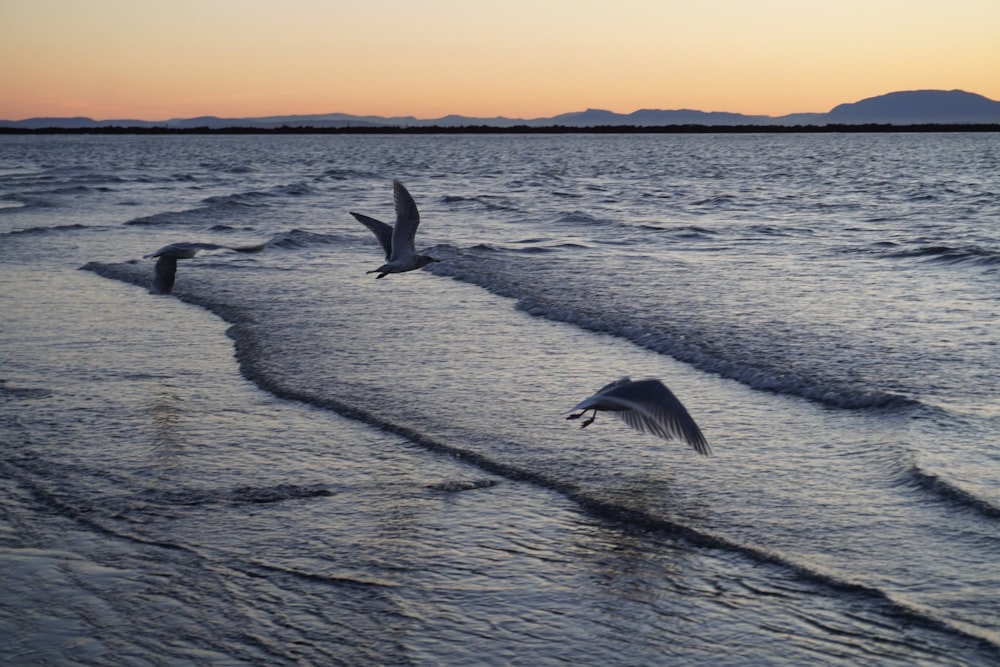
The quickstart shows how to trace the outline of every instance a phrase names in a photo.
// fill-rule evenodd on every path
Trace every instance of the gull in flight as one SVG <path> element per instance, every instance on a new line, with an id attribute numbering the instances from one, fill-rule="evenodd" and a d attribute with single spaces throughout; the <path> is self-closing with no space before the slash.
<path id="1" fill-rule="evenodd" d="M 573 408 L 567 419 L 579 419 L 588 411 L 593 411 L 592 416 L 581 424 L 582 429 L 595 421 L 597 412 L 601 410 L 612 411 L 627 424 L 636 430 L 653 434 L 668 440 L 678 439 L 687 442 L 701 455 L 711 456 L 711 449 L 696 423 L 682 404 L 662 382 L 656 379 L 633 381 L 628 377 L 608 384 Z"/>
<path id="2" fill-rule="evenodd" d="M 240 247 L 223 246 L 209 243 L 178 242 L 169 244 L 152 253 L 145 255 L 143 259 L 158 258 L 154 268 L 154 275 L 151 293 L 160 294 L 170 294 L 174 286 L 178 259 L 192 259 L 200 250 L 210 250 L 227 249 L 242 252 L 256 252 L 262 249 L 263 245 Z"/>
<path id="3" fill-rule="evenodd" d="M 377 279 L 383 278 L 390 273 L 400 273 L 414 270 L 422 267 L 429 263 L 440 261 L 428 256 L 417 254 L 415 250 L 415 234 L 420 221 L 417 207 L 411 195 L 399 180 L 394 180 L 393 185 L 396 222 L 393 226 L 357 212 L 350 212 L 355 218 L 373 232 L 385 252 L 386 263 L 378 268 L 366 273 L 379 273 Z"/>

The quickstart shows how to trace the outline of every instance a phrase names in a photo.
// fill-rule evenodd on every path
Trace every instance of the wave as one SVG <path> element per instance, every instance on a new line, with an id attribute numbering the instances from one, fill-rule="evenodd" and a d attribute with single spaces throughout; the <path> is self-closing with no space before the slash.
<path id="1" fill-rule="evenodd" d="M 404 438 L 430 451 L 442 453 L 495 475 L 552 490 L 564 496 L 591 515 L 645 531 L 656 531 L 704 549 L 721 549 L 738 554 L 755 562 L 789 570 L 802 579 L 835 591 L 870 601 L 888 615 L 910 624 L 967 638 L 991 652 L 1000 653 L 1000 647 L 987 636 L 980 635 L 976 628 L 952 623 L 935 615 L 932 610 L 925 610 L 897 599 L 875 586 L 861 583 L 801 562 L 760 545 L 737 540 L 711 531 L 580 491 L 576 486 L 542 472 L 499 461 L 481 453 L 447 443 L 409 427 L 398 424 L 360 406 L 329 396 L 316 394 L 285 385 L 271 378 L 256 351 L 257 343 L 243 334 L 240 326 L 234 325 L 231 335 L 236 344 L 236 356 L 244 375 L 262 389 L 278 397 L 325 409 L 355 420 L 364 422 Z M 487 478 L 435 484 L 428 488 L 445 492 L 460 492 L 493 486 L 496 482 Z M 215 312 L 225 311 L 198 299 L 190 300 Z"/>
<path id="2" fill-rule="evenodd" d="M 148 539 L 132 535 L 125 534 L 95 517 L 91 512 L 80 508 L 39 484 L 28 476 L 11 473 L 12 464 L 0 462 L 6 477 L 18 479 L 18 483 L 31 493 L 35 498 L 58 514 L 76 522 L 100 534 L 112 537 L 126 539 L 133 542 L 161 548 L 194 553 L 192 549 L 172 543 Z"/>
<path id="3" fill-rule="evenodd" d="M 613 221 L 596 217 L 582 211 L 575 211 L 560 215 L 554 222 L 558 224 L 574 226 L 599 226 L 613 224 Z"/>
<path id="4" fill-rule="evenodd" d="M 904 478 L 907 484 L 930 492 L 962 509 L 970 509 L 984 516 L 991 518 L 1000 518 L 1000 508 L 972 492 L 965 490 L 961 486 L 938 475 L 924 470 L 914 464 L 906 468 L 904 472 Z"/>
<path id="5" fill-rule="evenodd" d="M 388 580 L 380 580 L 368 575 L 351 574 L 351 576 L 309 572 L 295 569 L 281 565 L 257 561 L 250 561 L 246 565 L 271 573 L 295 578 L 326 585 L 332 585 L 344 587 L 356 587 L 364 589 L 375 588 L 384 588 L 389 589 L 398 588 L 398 584 Z"/>
<path id="6" fill-rule="evenodd" d="M 726 210 L 731 208 L 739 202 L 742 204 L 741 200 L 731 195 L 718 195 L 697 200 L 690 203 L 691 206 L 701 208 L 707 208 L 711 210 Z"/>
<path id="7" fill-rule="evenodd" d="M 214 559 L 197 547 L 148 536 L 134 530 L 144 522 L 136 517 L 158 506 L 180 505 L 185 506 L 218 503 L 274 503 L 283 501 L 327 497 L 334 494 L 322 485 L 281 484 L 261 487 L 242 487 L 221 491 L 191 489 L 170 491 L 155 490 L 116 498 L 103 498 L 96 504 L 72 498 L 59 489 L 51 489 L 42 481 L 51 476 L 20 464 L 8 461 L 0 461 L 0 469 L 7 478 L 15 479 L 39 501 L 57 514 L 100 534 L 138 544 L 186 554 L 208 562 Z M 301 572 L 277 565 L 249 560 L 245 561 L 229 561 L 229 566 L 251 571 L 262 569 L 330 584 L 354 586 L 392 586 L 370 578 Z"/>
<path id="8" fill-rule="evenodd" d="M 898 251 L 888 254 L 893 258 L 924 258 L 929 261 L 948 263 L 970 263 L 983 266 L 992 266 L 1000 264 L 1000 251 L 989 249 L 974 245 L 964 246 L 934 245 L 927 245 L 915 249 Z"/>
<path id="9" fill-rule="evenodd" d="M 305 485 L 285 483 L 274 485 L 257 487 L 243 486 L 231 489 L 200 489 L 196 488 L 163 490 L 164 489 L 151 489 L 136 496 L 120 499 L 118 512 L 126 512 L 132 510 L 142 510 L 152 505 L 206 505 L 223 503 L 230 504 L 263 504 L 280 502 L 290 500 L 332 496 L 334 493 L 321 484 Z"/>
<path id="10" fill-rule="evenodd" d="M 502 197 L 498 196 L 468 196 L 447 195 L 442 198 L 443 203 L 460 207 L 464 206 L 483 209 L 489 211 L 520 211 L 520 209 Z"/>
<path id="11" fill-rule="evenodd" d="M 40 399 L 52 397 L 53 393 L 51 390 L 44 388 L 11 386 L 6 379 L 0 377 L 0 397 L 4 397 L 14 399 Z"/>
<path id="12" fill-rule="evenodd" d="M 317 180 L 325 180 L 348 181 L 377 179 L 381 179 L 384 177 L 377 172 L 366 170 L 362 170 L 351 168 L 331 168 L 322 172 L 317 178 Z"/>
<path id="13" fill-rule="evenodd" d="M 218 207 L 204 206 L 186 210 L 161 212 L 128 220 L 121 224 L 126 226 L 155 227 L 177 225 L 195 225 L 199 224 L 208 225 L 213 224 L 219 216 L 220 209 L 224 209 L 228 206 L 238 206 L 229 202 Z"/>
<path id="14" fill-rule="evenodd" d="M 827 378 L 816 378 L 798 374 L 792 369 L 769 365 L 766 360 L 758 358 L 752 361 L 737 359 L 690 341 L 690 336 L 682 333 L 674 334 L 647 330 L 631 323 L 611 320 L 605 315 L 579 311 L 531 298 L 520 297 L 517 304 L 518 309 L 531 315 L 572 324 L 591 331 L 617 336 L 645 348 L 689 364 L 701 370 L 737 381 L 755 389 L 781 394 L 794 395 L 834 407 L 846 409 L 869 409 L 874 408 L 897 409 L 921 405 L 919 401 L 894 393 L 848 386 Z"/>
<path id="15" fill-rule="evenodd" d="M 288 197 L 308 196 L 316 193 L 315 189 L 304 183 L 293 183 L 273 187 L 262 191 L 257 190 L 207 197 L 197 206 L 182 210 L 166 211 L 132 219 L 122 223 L 127 226 L 147 226 L 152 227 L 174 225 L 206 224 L 206 219 L 216 225 L 217 219 L 235 215 L 244 216 L 251 210 L 269 207 L 272 200 Z"/>
<path id="16" fill-rule="evenodd" d="M 693 240 L 705 240 L 718 236 L 717 231 L 695 225 L 673 226 L 663 226 L 647 223 L 642 223 L 636 226 L 641 230 L 653 232 L 669 232 L 672 238 L 688 241 Z"/>
<path id="17" fill-rule="evenodd" d="M 23 211 L 27 209 L 47 208 L 56 207 L 55 203 L 33 193 L 31 194 L 15 193 L 6 195 L 3 198 L 4 205 L 0 208 L 0 214 L 9 214 Z"/>
<path id="18" fill-rule="evenodd" d="M 93 227 L 86 225 L 76 223 L 76 224 L 49 226 L 39 226 L 2 233 L 0 233 L 0 237 L 7 236 L 30 236 L 83 230 L 88 229 L 100 229 L 100 227 Z"/>
<path id="19" fill-rule="evenodd" d="M 546 471 L 496 459 L 490 455 L 398 423 L 374 410 L 329 393 L 312 391 L 286 382 L 269 372 L 271 361 L 263 351 L 264 342 L 258 339 L 252 313 L 215 300 L 211 294 L 181 293 L 177 298 L 213 312 L 231 325 L 227 333 L 234 342 L 236 360 L 244 376 L 263 390 L 279 398 L 317 407 L 375 427 L 403 438 L 429 451 L 441 453 L 496 476 L 527 483 L 559 493 L 591 515 L 645 531 L 655 531 L 700 548 L 726 550 L 760 564 L 786 569 L 805 581 L 868 601 L 886 614 L 903 622 L 962 637 L 979 644 L 990 652 L 1000 652 L 1000 646 L 974 628 L 942 619 L 931 611 L 898 599 L 876 586 L 859 582 L 755 543 L 734 538 L 678 518 L 662 516 L 615 499 L 593 494 Z M 259 496 L 266 502 L 274 488 L 241 490 L 233 489 L 212 495 L 206 499 L 181 491 L 176 500 L 182 502 L 231 501 L 234 497 L 244 502 L 259 502 Z M 93 262 L 81 268 L 112 279 L 139 284 L 146 278 L 129 264 L 106 264 Z M 428 489 L 446 492 L 459 492 L 494 486 L 494 479 L 474 478 L 431 485 Z M 321 495 L 327 491 L 323 486 L 304 486 L 276 492 L 277 499 L 297 496 Z"/>
<path id="20" fill-rule="evenodd" d="M 298 229 L 294 229 L 274 234 L 263 246 L 286 249 L 295 249 L 346 242 L 347 237 L 336 234 L 321 234 Z"/>
<path id="21" fill-rule="evenodd" d="M 129 179 L 117 174 L 96 172 L 88 167 L 45 168 L 40 171 L 21 174 L 6 174 L 4 180 L 6 186 L 17 191 L 6 196 L 10 197 L 43 197 L 47 195 L 73 195 L 92 192 L 113 192 L 117 186 L 128 183 Z"/>
<path id="22" fill-rule="evenodd" d="M 615 336 L 638 346 L 761 391 L 795 396 L 840 409 L 877 409 L 895 411 L 932 408 L 909 396 L 879 389 L 848 379 L 836 378 L 808 365 L 790 366 L 788 360 L 802 356 L 793 349 L 760 354 L 761 341 L 735 338 L 727 343 L 725 337 L 742 334 L 704 332 L 680 320 L 657 318 L 641 318 L 626 304 L 620 308 L 574 283 L 572 277 L 556 272 L 559 285 L 547 284 L 551 277 L 510 269 L 509 262 L 521 259 L 529 262 L 540 253 L 555 258 L 560 251 L 579 251 L 581 246 L 563 243 L 552 246 L 501 246 L 483 243 L 463 251 L 447 245 L 438 245 L 431 250 L 444 261 L 425 267 L 429 272 L 479 286 L 499 296 L 515 299 L 515 308 L 532 316 L 570 324 L 589 331 Z M 273 236 L 261 245 L 266 248 L 293 250 L 333 244 L 345 245 L 355 240 L 354 236 L 323 234 L 294 229 Z M 92 262 L 80 268 L 146 287 L 149 275 L 123 276 L 121 271 L 104 264 Z M 540 239 L 529 239 L 521 243 L 544 242 Z"/>
<path id="23" fill-rule="evenodd" d="M 97 192 L 114 192 L 113 188 L 106 186 L 91 186 L 79 184 L 75 185 L 70 184 L 46 189 L 33 189 L 27 192 L 11 193 L 3 196 L 0 200 L 11 202 L 24 206 L 31 205 L 41 207 L 57 205 L 45 196 L 52 195 L 79 195 Z"/>
<path id="24" fill-rule="evenodd" d="M 318 194 L 316 190 L 305 182 L 297 182 L 272 187 L 266 190 L 253 190 L 225 195 L 218 195 L 205 198 L 203 202 L 210 205 L 225 204 L 235 204 L 245 206 L 260 206 L 263 200 L 286 197 L 295 197 Z"/>
<path id="25" fill-rule="evenodd" d="M 582 243 L 562 241 L 551 239 L 537 238 L 539 239 L 528 239 L 507 243 L 482 243 L 468 248 L 472 252 L 530 254 L 548 253 L 568 250 L 572 251 L 591 248 L 592 246 Z"/>
<path id="26" fill-rule="evenodd" d="M 24 210 L 30 207 L 22 202 L 13 201 L 7 198 L 0 198 L 0 214 L 7 214 Z"/>
<path id="27" fill-rule="evenodd" d="M 597 216 L 578 210 L 561 214 L 553 220 L 554 224 L 570 227 L 576 234 L 600 229 L 602 233 L 595 235 L 594 242 L 609 245 L 645 245 L 662 241 L 666 243 L 680 241 L 687 242 L 708 241 L 718 238 L 726 232 L 694 224 L 678 224 L 674 221 L 645 218 L 634 219 Z M 746 228 L 752 234 L 766 236 L 795 236 L 812 234 L 812 230 L 796 228 L 759 225 Z"/>
<path id="28" fill-rule="evenodd" d="M 261 170 L 252 164 L 205 161 L 199 163 L 199 166 L 211 172 L 215 172 L 236 175 L 243 175 L 248 174 L 257 173 Z"/>
<path id="29" fill-rule="evenodd" d="M 646 349 L 671 357 L 701 370 L 734 380 L 756 389 L 775 393 L 794 395 L 834 407 L 846 409 L 901 409 L 923 405 L 916 399 L 832 378 L 815 369 L 789 367 L 774 355 L 764 356 L 743 341 L 734 341 L 732 345 L 705 342 L 713 338 L 706 333 L 677 322 L 654 318 L 646 319 L 637 316 L 638 306 L 634 308 L 603 300 L 602 289 L 588 283 L 576 284 L 572 274 L 587 274 L 578 267 L 567 273 L 556 272 L 558 284 L 549 283 L 550 277 L 523 265 L 516 272 L 503 262 L 516 258 L 495 259 L 483 251 L 494 248 L 479 246 L 471 263 L 465 256 L 471 251 L 440 244 L 434 249 L 445 261 L 425 267 L 430 272 L 479 286 L 497 295 L 515 299 L 517 309 L 533 316 L 574 325 L 590 331 L 616 336 Z"/>
<path id="30" fill-rule="evenodd" d="M 216 226 L 218 218 L 234 215 L 246 215 L 247 208 L 256 208 L 262 205 L 248 203 L 237 198 L 219 198 L 204 205 L 184 210 L 161 212 L 128 220 L 121 224 L 128 226 L 155 227 L 176 225 L 183 226 L 199 225 Z"/>
<path id="31" fill-rule="evenodd" d="M 114 192 L 114 188 L 106 186 L 97 186 L 77 184 L 68 185 L 42 189 L 33 189 L 29 191 L 9 193 L 0 197 L 0 214 L 11 214 L 34 209 L 47 209 L 60 207 L 68 200 L 72 202 L 82 197 L 95 194 Z"/>
<path id="32" fill-rule="evenodd" d="M 497 480 L 479 478 L 481 479 L 463 480 L 449 480 L 429 485 L 430 490 L 452 493 L 474 490 L 493 487 L 497 484 Z"/>

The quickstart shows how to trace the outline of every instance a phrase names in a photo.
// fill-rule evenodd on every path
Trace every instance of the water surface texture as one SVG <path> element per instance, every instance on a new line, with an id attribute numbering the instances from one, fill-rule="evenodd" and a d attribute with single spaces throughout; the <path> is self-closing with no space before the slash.
<path id="1" fill-rule="evenodd" d="M 983 665 L 1000 659 L 1000 137 L 992 134 L 357 136 L 20 136 L 0 138 L 0 657 L 4 664 L 641 665 Z M 575 403 L 621 375 L 661 378 L 690 409 L 716 456 L 639 433 L 605 413 L 585 431 L 563 417 Z M 384 262 L 377 241 L 348 211 L 393 221 L 391 179 L 405 182 L 422 212 L 417 249 L 442 261 L 418 271 L 378 280 L 365 273 Z M 263 248 L 258 252 L 210 251 L 180 262 L 173 295 L 149 294 L 154 262 L 140 257 L 177 240 Z"/>

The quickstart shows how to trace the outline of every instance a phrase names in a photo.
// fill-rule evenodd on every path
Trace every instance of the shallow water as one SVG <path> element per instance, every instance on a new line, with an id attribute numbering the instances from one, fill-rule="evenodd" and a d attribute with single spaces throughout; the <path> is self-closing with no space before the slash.
<path id="1" fill-rule="evenodd" d="M 996 603 L 1000 499 L 996 316 L 1000 143 L 990 135 L 767 135 L 763 136 L 287 137 L 7 137 L 0 140 L 0 361 L 0 436 L 3 440 L 2 574 L 6 591 L 0 626 L 4 657 L 20 664 L 296 663 L 333 664 L 985 664 L 1000 656 L 1000 605 Z M 605 414 L 585 432 L 563 418 L 567 409 L 605 383 L 622 375 L 661 377 L 688 407 L 713 446 L 714 458 L 635 432 Z M 443 262 L 382 281 L 364 273 L 381 260 L 373 236 L 346 213 L 352 209 L 391 221 L 391 178 L 405 180 L 423 213 L 418 244 Z M 180 264 L 174 296 L 148 295 L 152 264 L 137 257 L 178 240 L 266 245 L 258 254 L 206 253 Z"/>

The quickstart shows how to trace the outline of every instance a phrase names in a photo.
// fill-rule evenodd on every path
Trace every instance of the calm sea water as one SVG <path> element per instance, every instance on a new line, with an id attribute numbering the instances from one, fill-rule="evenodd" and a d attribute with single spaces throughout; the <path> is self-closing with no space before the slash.
<path id="1" fill-rule="evenodd" d="M 983 665 L 1000 661 L 1000 141 L 991 133 L 719 136 L 3 136 L 0 145 L 0 658 L 6 664 L 685 665 Z M 585 431 L 562 417 L 576 402 L 621 375 L 662 378 L 686 404 L 716 452 L 712 458 L 638 432 L 605 415 Z M 381 281 L 365 273 L 383 261 L 375 240 L 347 211 L 392 220 L 391 178 L 405 181 L 422 212 L 417 246 L 442 262 Z M 173 296 L 148 294 L 153 262 L 140 256 L 175 240 L 264 246 L 260 253 L 208 252 L 181 263 Z"/>

